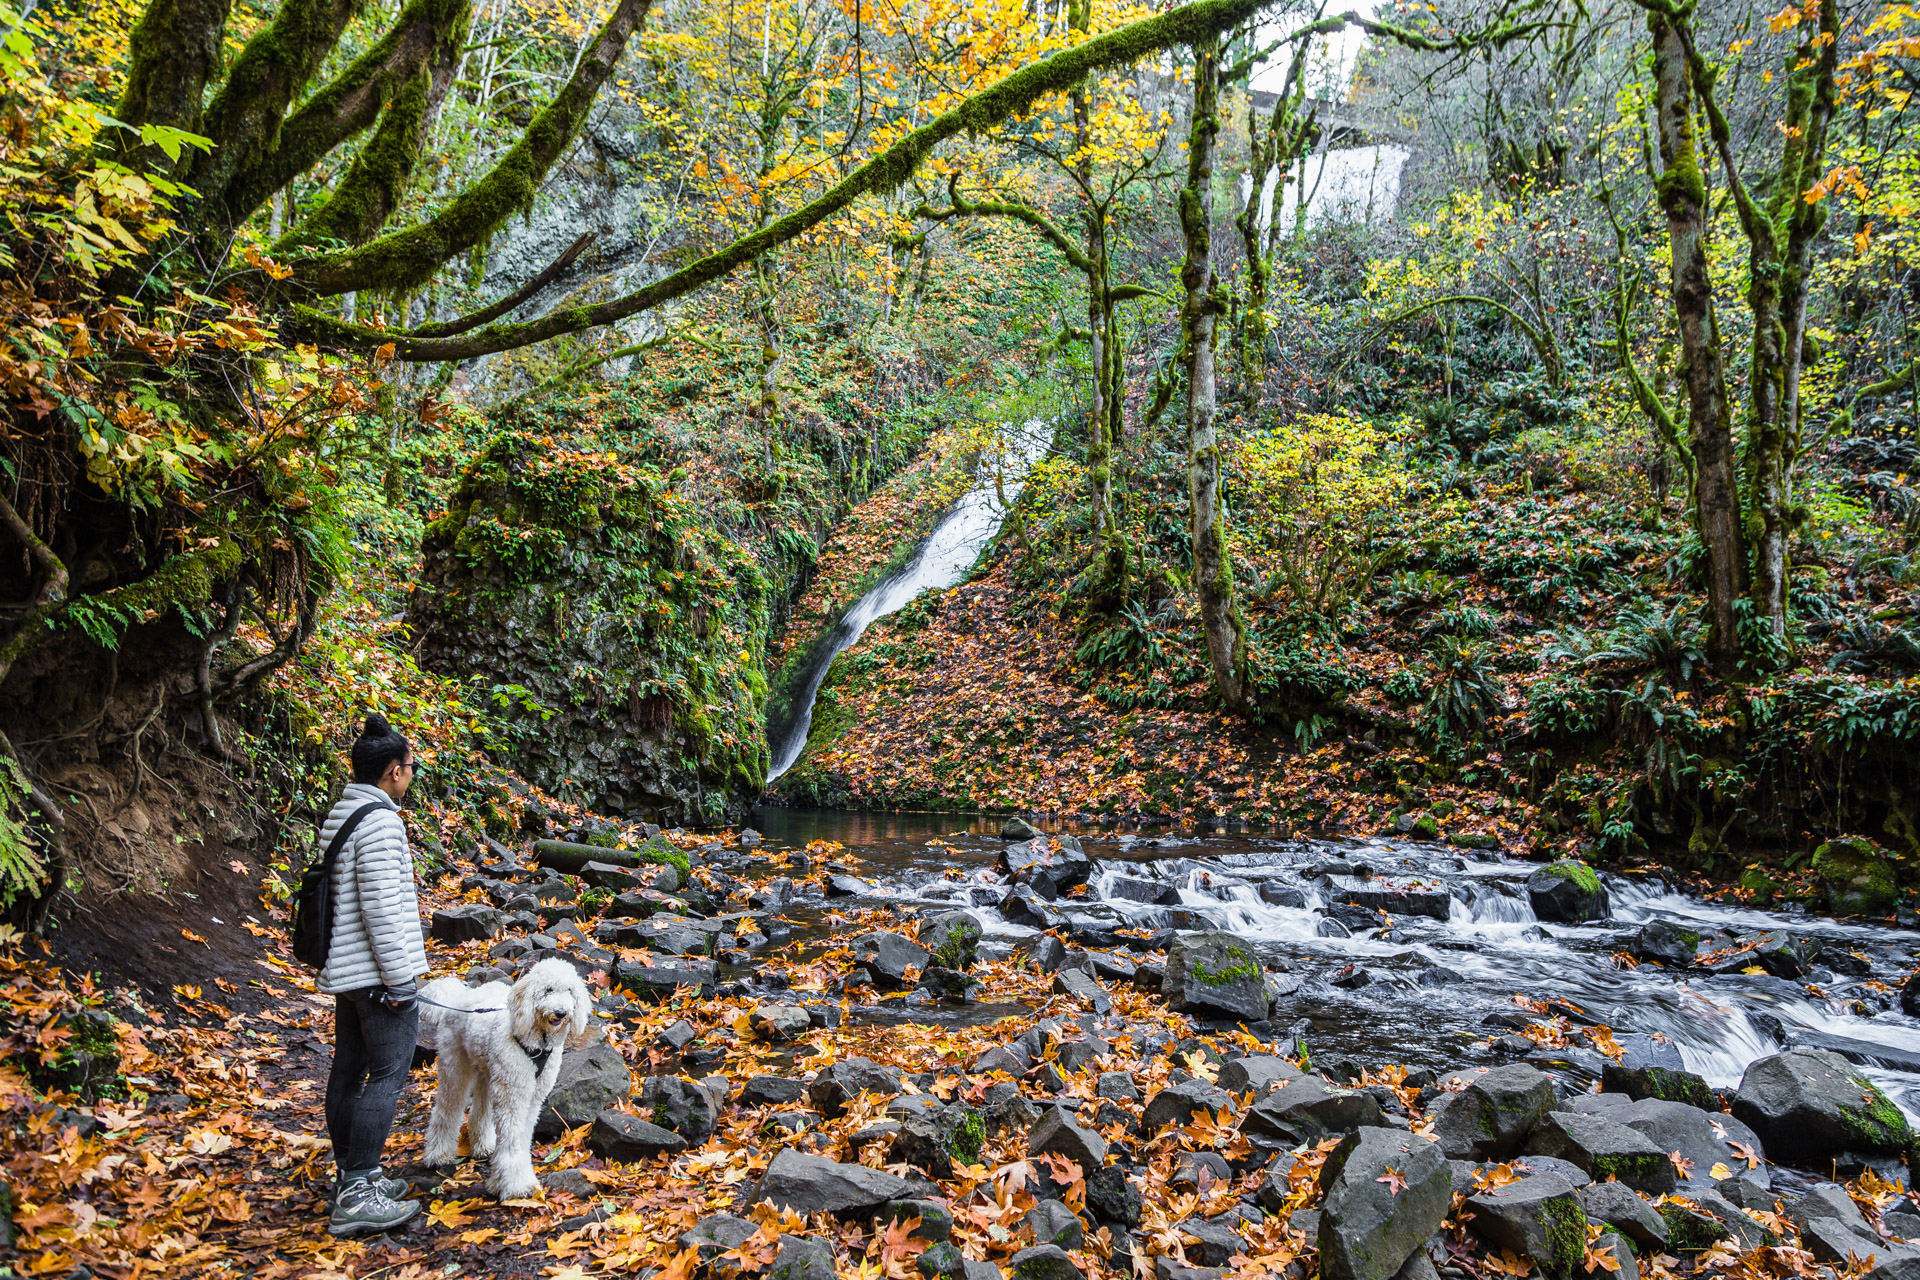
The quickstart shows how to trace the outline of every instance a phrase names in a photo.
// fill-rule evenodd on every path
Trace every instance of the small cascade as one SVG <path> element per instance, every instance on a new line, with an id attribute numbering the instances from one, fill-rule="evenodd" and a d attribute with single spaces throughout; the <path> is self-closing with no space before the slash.
<path id="1" fill-rule="evenodd" d="M 1049 433 L 1040 423 L 1031 421 L 1018 428 L 1002 428 L 1006 469 L 997 476 L 989 463 L 981 464 L 979 481 L 951 509 L 905 565 L 866 594 L 833 625 L 800 680 L 797 714 L 772 745 L 772 765 L 767 779 L 768 785 L 792 768 L 806 746 L 816 699 L 833 659 L 857 642 L 874 621 L 903 608 L 923 591 L 944 589 L 961 581 L 997 531 L 1006 514 L 1000 495 L 1009 503 L 1018 500 L 1027 472 L 1048 447 Z"/>
<path id="2" fill-rule="evenodd" d="M 1687 1067 L 1718 1088 L 1733 1087 L 1751 1061 L 1797 1044 L 1832 1049 L 1853 1060 L 1912 1116 L 1920 1117 L 1920 1026 L 1889 994 L 1911 967 L 1920 935 L 1884 927 L 1717 904 L 1675 893 L 1659 882 L 1606 876 L 1613 918 L 1581 924 L 1538 920 L 1524 885 L 1538 864 L 1465 858 L 1440 846 L 1390 840 L 1331 843 L 1238 837 L 1104 841 L 1088 837 L 1094 864 L 1085 893 L 1053 903 L 1067 921 L 1055 931 L 1088 936 L 1088 943 L 1169 930 L 1221 929 L 1245 939 L 1297 987 L 1300 1010 L 1327 1051 L 1438 1066 L 1458 1062 L 1463 1048 L 1503 1033 L 1492 1015 L 1512 1016 L 1515 995 L 1556 1002 L 1620 1033 L 1654 1034 L 1673 1043 Z M 924 860 L 903 852 L 889 869 L 887 856 L 850 843 L 869 869 L 872 897 L 897 906 L 968 907 L 981 919 L 986 936 L 1009 944 L 1036 931 L 1031 922 L 1009 921 L 999 909 L 1010 888 L 993 866 L 1003 842 L 986 833 L 956 833 L 948 826 Z M 1728 936 L 1780 929 L 1819 940 L 1828 955 L 1797 982 L 1761 972 L 1676 971 L 1627 959 L 1640 928 L 1657 918 Z"/>

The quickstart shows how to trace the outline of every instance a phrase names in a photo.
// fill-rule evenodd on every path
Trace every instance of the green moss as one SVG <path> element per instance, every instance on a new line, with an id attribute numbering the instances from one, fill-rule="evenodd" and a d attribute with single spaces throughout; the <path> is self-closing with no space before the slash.
<path id="1" fill-rule="evenodd" d="M 1248 980 L 1257 979 L 1261 971 L 1256 958 L 1244 948 L 1235 943 L 1228 943 L 1224 949 L 1225 958 L 1230 963 L 1215 969 L 1198 960 L 1192 965 L 1192 974 L 1201 984 L 1212 987 L 1221 987 Z"/>
<path id="2" fill-rule="evenodd" d="M 986 1135 L 985 1125 L 980 1115 L 969 1108 L 947 1141 L 947 1150 L 953 1158 L 964 1164 L 971 1165 L 978 1160 Z"/>
<path id="3" fill-rule="evenodd" d="M 1658 1211 L 1669 1229 L 1668 1249 L 1678 1252 L 1696 1252 L 1707 1249 L 1727 1234 L 1726 1230 L 1716 1222 L 1676 1204 L 1659 1205 Z"/>
<path id="4" fill-rule="evenodd" d="M 1596 896 L 1602 892 L 1602 886 L 1597 874 L 1592 868 L 1582 861 L 1573 859 L 1563 859 L 1551 864 L 1546 868 L 1548 872 L 1570 880 L 1586 894 Z"/>
<path id="5" fill-rule="evenodd" d="M 1596 1159 L 1592 1174 L 1596 1181 L 1605 1181 L 1612 1178 L 1631 1183 L 1657 1174 L 1659 1167 L 1667 1163 L 1667 1156 L 1649 1153 L 1642 1154 L 1601 1156 Z"/>
<path id="6" fill-rule="evenodd" d="M 1749 868 L 1742 872 L 1737 885 L 1743 891 L 1751 895 L 1750 900 L 1754 906 L 1763 907 L 1771 903 L 1780 891 L 1778 882 L 1756 868 Z"/>
<path id="7" fill-rule="evenodd" d="M 1582 1210 L 1570 1198 L 1547 1201 L 1541 1208 L 1541 1220 L 1546 1234 L 1549 1257 L 1539 1261 L 1545 1271 L 1554 1276 L 1569 1276 L 1585 1255 L 1587 1220 Z"/>
<path id="8" fill-rule="evenodd" d="M 1830 908 L 1838 915 L 1886 915 L 1892 911 L 1899 895 L 1891 865 L 1871 842 L 1856 837 L 1838 839 L 1824 843 L 1816 849 L 1811 865 L 1812 872 L 1826 890 Z"/>
<path id="9" fill-rule="evenodd" d="M 1720 1108 L 1719 1098 L 1702 1078 L 1692 1073 L 1654 1066 L 1649 1066 L 1641 1070 L 1645 1096 L 1660 1100 L 1683 1103 L 1716 1113 Z"/>
<path id="10" fill-rule="evenodd" d="M 1424 815 L 1414 822 L 1410 832 L 1415 837 L 1424 840 L 1438 840 L 1440 833 L 1438 821 L 1431 815 Z"/>

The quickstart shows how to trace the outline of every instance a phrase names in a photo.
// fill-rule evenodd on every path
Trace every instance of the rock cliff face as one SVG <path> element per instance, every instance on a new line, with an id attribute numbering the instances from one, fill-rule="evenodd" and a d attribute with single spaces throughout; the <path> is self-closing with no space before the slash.
<path id="1" fill-rule="evenodd" d="M 766 689 L 756 656 L 764 652 L 769 592 L 759 567 L 743 549 L 699 520 L 699 511 L 655 472 L 609 454 L 575 452 L 544 438 L 517 434 L 501 436 L 467 467 L 447 514 L 428 527 L 424 581 L 408 612 L 424 667 L 477 681 L 475 696 L 501 699 L 516 712 L 514 734 L 499 749 L 512 765 L 556 796 L 607 812 L 668 823 L 737 821 L 763 788 L 769 754 L 760 728 Z"/>

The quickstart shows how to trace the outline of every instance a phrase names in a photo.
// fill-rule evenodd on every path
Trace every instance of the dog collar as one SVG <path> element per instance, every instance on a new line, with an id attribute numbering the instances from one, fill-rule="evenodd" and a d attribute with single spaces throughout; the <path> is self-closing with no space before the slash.
<path id="1" fill-rule="evenodd" d="M 543 1072 L 555 1051 L 554 1047 L 544 1046 L 537 1051 L 530 1049 L 515 1037 L 514 1043 L 528 1058 L 533 1065 L 537 1074 Z"/>

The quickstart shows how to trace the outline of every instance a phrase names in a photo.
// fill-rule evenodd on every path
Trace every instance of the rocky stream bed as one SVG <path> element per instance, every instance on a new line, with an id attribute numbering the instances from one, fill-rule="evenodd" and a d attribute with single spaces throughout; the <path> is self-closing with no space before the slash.
<path id="1" fill-rule="evenodd" d="M 583 1134 L 587 1161 L 548 1180 L 591 1201 L 611 1180 L 598 1169 L 658 1165 L 685 1174 L 727 1147 L 746 1151 L 746 1175 L 675 1236 L 678 1265 L 822 1279 L 864 1251 L 892 1275 L 1065 1280 L 1107 1270 L 1177 1280 L 1215 1280 L 1231 1269 L 1357 1278 L 1722 1270 L 1920 1274 L 1920 1213 L 1905 1193 L 1920 1039 L 1905 990 L 1920 935 L 1881 925 L 1713 906 L 1659 884 L 1408 841 L 1305 842 L 1133 836 L 1098 842 L 1024 827 L 929 835 L 924 822 L 840 827 L 849 844 L 821 839 L 817 816 L 762 814 L 790 837 L 693 846 L 691 870 L 603 863 L 585 846 L 537 845 L 540 866 L 491 861 L 462 884 L 476 902 L 437 913 L 433 933 L 473 956 L 475 982 L 553 950 L 611 978 L 601 1014 L 646 1040 L 642 1074 L 607 1045 L 570 1059 L 541 1135 Z M 614 1231 L 623 1210 L 612 1198 L 558 1225 L 573 1231 Z"/>

